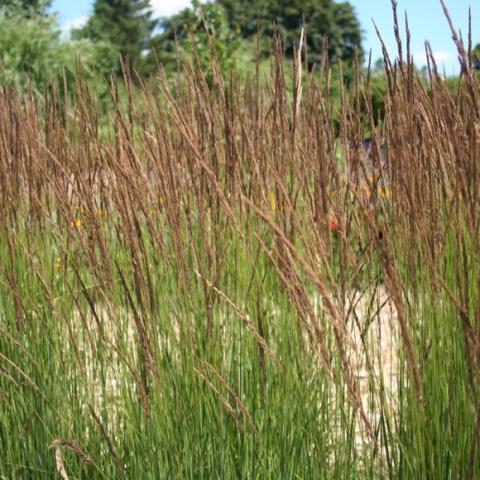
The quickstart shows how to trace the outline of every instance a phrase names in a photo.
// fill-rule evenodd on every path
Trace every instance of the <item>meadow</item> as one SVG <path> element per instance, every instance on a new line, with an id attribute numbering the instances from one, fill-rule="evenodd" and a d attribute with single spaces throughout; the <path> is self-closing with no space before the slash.
<path id="1" fill-rule="evenodd" d="M 385 53 L 385 72 L 388 82 L 385 117 L 379 121 L 372 110 L 369 75 L 357 66 L 352 85 L 333 85 L 327 59 L 312 73 L 303 66 L 302 51 L 285 61 L 279 46 L 266 76 L 254 64 L 247 80 L 223 75 L 213 55 L 211 80 L 195 64 L 183 66 L 175 82 L 167 80 L 161 71 L 148 83 L 125 70 L 122 89 L 115 81 L 110 85 L 112 108 L 102 116 L 98 99 L 78 74 L 74 93 L 60 84 L 41 94 L 2 88 L 0 102 L 0 479 L 40 478 L 342 479 L 347 478 L 480 479 L 480 248 L 480 87 L 468 50 L 454 34 L 463 73 L 454 90 L 441 78 L 430 55 L 428 78 L 421 77 L 410 60 L 409 45 L 399 42 L 398 62 Z M 332 100 L 331 88 L 340 88 L 341 104 Z M 367 135 L 372 140 L 368 151 L 361 145 Z"/>

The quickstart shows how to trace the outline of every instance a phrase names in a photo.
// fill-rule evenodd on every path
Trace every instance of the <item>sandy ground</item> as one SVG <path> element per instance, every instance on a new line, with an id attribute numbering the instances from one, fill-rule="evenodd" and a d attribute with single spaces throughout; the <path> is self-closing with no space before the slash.
<path id="1" fill-rule="evenodd" d="M 396 309 L 383 285 L 361 297 L 356 293 L 352 299 L 352 311 L 348 320 L 348 329 L 355 347 L 349 349 L 349 354 L 354 373 L 358 381 L 362 403 L 364 409 L 374 430 L 378 428 L 382 409 L 391 419 L 398 410 L 399 353 L 400 341 Z M 359 420 L 357 427 L 357 445 L 366 440 L 363 426 Z"/>

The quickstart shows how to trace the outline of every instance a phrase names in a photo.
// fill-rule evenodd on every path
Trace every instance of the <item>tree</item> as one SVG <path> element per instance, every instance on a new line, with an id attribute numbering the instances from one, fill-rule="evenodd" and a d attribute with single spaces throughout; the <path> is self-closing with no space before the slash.
<path id="1" fill-rule="evenodd" d="M 94 73 L 107 74 L 108 58 L 112 59 L 112 53 L 110 45 L 101 42 L 94 44 L 88 41 L 63 41 L 56 17 L 42 8 L 38 8 L 42 3 L 47 8 L 47 2 L 39 2 L 35 5 L 31 2 L 10 1 L 8 6 L 4 0 L 0 5 L 0 31 L 2 35 L 0 45 L 0 86 L 6 85 L 13 86 L 20 90 L 28 86 L 41 91 L 51 83 L 66 80 L 70 91 L 73 91 L 75 85 L 74 76 L 77 60 L 81 61 L 86 80 L 93 77 Z M 24 7 L 34 7 L 38 10 L 30 10 Z"/>
<path id="2" fill-rule="evenodd" d="M 320 61 L 324 45 L 324 38 L 328 37 L 328 51 L 330 60 L 335 61 L 339 59 L 350 61 L 354 60 L 356 48 L 361 55 L 361 28 L 353 8 L 349 2 L 345 1 L 338 3 L 333 0 L 298 0 L 294 2 L 287 0 L 217 0 L 217 3 L 224 7 L 230 24 L 232 28 L 238 28 L 244 38 L 254 36 L 258 29 L 260 34 L 271 36 L 276 29 L 281 36 L 288 56 L 293 53 L 293 47 L 298 41 L 300 29 L 305 21 L 308 43 L 308 49 L 311 62 L 315 63 Z"/>
<path id="3" fill-rule="evenodd" d="M 74 38 L 89 38 L 95 42 L 102 41 L 108 41 L 115 47 L 121 57 L 128 62 L 131 68 L 142 69 L 142 53 L 148 46 L 151 34 L 158 22 L 153 18 L 149 0 L 95 0 L 93 14 L 84 27 L 74 32 Z M 116 69 L 120 73 L 120 67 L 117 63 Z"/>
<path id="4" fill-rule="evenodd" d="M 252 39 L 259 32 L 262 39 L 272 37 L 275 32 L 279 34 L 283 42 L 287 56 L 291 56 L 298 41 L 301 28 L 305 21 L 307 35 L 309 58 L 310 63 L 320 63 L 326 37 L 329 57 L 331 61 L 341 60 L 350 62 L 354 60 L 357 48 L 362 57 L 361 42 L 361 28 L 352 5 L 346 1 L 338 3 L 333 0 L 298 0 L 294 3 L 290 0 L 217 0 L 212 3 L 224 11 L 231 31 L 236 32 L 244 39 Z M 185 26 L 195 22 L 196 15 L 192 9 L 186 9 L 177 15 L 163 21 L 163 33 L 156 41 L 158 47 L 164 39 L 166 49 L 172 49 L 171 39 L 184 40 L 188 30 Z M 270 48 L 264 48 L 265 53 L 270 53 Z"/>
<path id="5" fill-rule="evenodd" d="M 208 82 L 212 81 L 213 77 L 212 62 L 212 47 L 223 74 L 225 74 L 233 68 L 235 53 L 239 46 L 238 34 L 230 28 L 224 9 L 216 4 L 210 3 L 202 4 L 197 0 L 192 0 L 192 8 L 186 9 L 172 17 L 165 19 L 161 22 L 162 32 L 151 41 L 152 52 L 165 64 L 172 64 L 179 60 L 192 60 L 194 53 Z M 154 59 L 150 58 L 150 65 L 154 65 Z"/>
<path id="6" fill-rule="evenodd" d="M 0 0 L 0 10 L 3 15 L 12 16 L 21 14 L 27 17 L 33 17 L 37 15 L 47 16 L 47 10 L 50 6 L 52 2 L 51 0 Z"/>
<path id="7" fill-rule="evenodd" d="M 472 59 L 475 70 L 480 71 L 480 44 L 477 44 L 473 50 L 472 51 Z"/>

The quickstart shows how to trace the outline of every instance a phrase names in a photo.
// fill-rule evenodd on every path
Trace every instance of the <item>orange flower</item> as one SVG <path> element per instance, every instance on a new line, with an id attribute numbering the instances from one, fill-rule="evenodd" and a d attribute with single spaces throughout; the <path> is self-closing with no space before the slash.
<path id="1" fill-rule="evenodd" d="M 329 231 L 332 232 L 338 232 L 339 230 L 339 226 L 335 219 L 332 217 L 330 217 L 329 220 Z"/>

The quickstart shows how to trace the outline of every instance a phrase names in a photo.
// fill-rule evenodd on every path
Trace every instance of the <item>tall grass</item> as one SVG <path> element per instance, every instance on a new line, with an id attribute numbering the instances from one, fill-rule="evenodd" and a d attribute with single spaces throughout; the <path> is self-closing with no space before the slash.
<path id="1" fill-rule="evenodd" d="M 342 107 L 334 111 L 327 60 L 314 75 L 301 70 L 302 52 L 294 56 L 292 80 L 285 77 L 284 59 L 277 53 L 268 82 L 254 75 L 245 83 L 223 78 L 213 58 L 214 81 L 208 84 L 195 65 L 187 66 L 174 89 L 161 74 L 150 84 L 125 78 L 127 96 L 121 97 L 112 83 L 113 109 L 104 120 L 79 73 L 75 95 L 58 86 L 43 97 L 18 94 L 4 87 L 0 95 L 0 474 L 5 478 L 477 478 L 480 474 L 478 439 L 480 432 L 480 264 L 479 260 L 480 184 L 480 88 L 466 50 L 456 36 L 463 74 L 455 95 L 446 88 L 430 54 L 428 83 L 418 76 L 398 34 L 399 60 L 393 62 L 384 51 L 388 86 L 385 120 L 379 126 L 372 114 L 368 76 L 358 70 L 352 90 L 342 86 Z M 370 156 L 360 146 L 367 131 L 373 136 Z M 333 126 L 336 115 L 341 119 L 338 136 Z"/>

